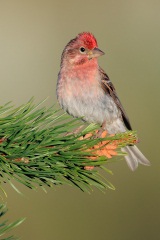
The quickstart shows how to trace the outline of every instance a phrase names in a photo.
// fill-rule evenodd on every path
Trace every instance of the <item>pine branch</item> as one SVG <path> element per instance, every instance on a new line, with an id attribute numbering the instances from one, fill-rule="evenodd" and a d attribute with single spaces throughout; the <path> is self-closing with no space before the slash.
<path id="1" fill-rule="evenodd" d="M 7 222 L 9 221 L 4 221 L 1 223 L 0 224 L 0 237 L 4 235 L 14 228 L 21 224 L 25 219 L 23 218 L 20 219 L 14 222 L 9 224 Z M 4 204 L 0 204 L 0 217 L 4 216 L 8 210 Z M 9 237 L 1 239 L 4 240 L 15 240 L 18 239 L 13 236 L 11 236 Z"/>
<path id="2" fill-rule="evenodd" d="M 87 125 L 80 120 L 82 119 L 74 119 L 66 114 L 62 113 L 54 106 L 50 108 L 40 107 L 41 104 L 35 105 L 31 99 L 28 103 L 16 108 L 11 107 L 9 103 L 1 107 L 0 108 L 0 164 L 1 172 L 0 174 L 2 181 L 7 181 L 16 189 L 11 180 L 14 179 L 28 187 L 34 189 L 38 185 L 42 187 L 46 185 L 50 187 L 63 184 L 75 185 L 84 191 L 89 191 L 94 187 L 103 190 L 108 189 L 114 189 L 113 185 L 109 182 L 108 182 L 104 174 L 98 172 L 99 168 L 95 168 L 91 171 L 87 171 L 85 166 L 99 166 L 107 174 L 112 172 L 105 168 L 104 164 L 108 162 L 108 158 L 104 156 L 98 157 L 96 152 L 94 146 L 99 144 L 105 140 L 107 145 L 116 141 L 118 157 L 119 156 L 123 155 L 120 148 L 136 141 L 136 136 L 134 132 L 128 132 L 102 138 L 95 138 L 95 130 L 99 129 L 99 126 L 93 124 Z M 83 123 L 83 130 L 75 134 L 74 132 Z M 92 133 L 88 139 L 84 137 L 87 133 Z"/>

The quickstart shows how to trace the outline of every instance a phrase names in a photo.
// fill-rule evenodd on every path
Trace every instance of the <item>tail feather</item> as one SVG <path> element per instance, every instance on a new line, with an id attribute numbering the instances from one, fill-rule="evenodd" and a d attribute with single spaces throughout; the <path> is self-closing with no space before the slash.
<path id="1" fill-rule="evenodd" d="M 135 145 L 133 146 L 127 146 L 121 149 L 123 150 L 123 151 L 127 153 L 127 155 L 125 157 L 127 163 L 129 167 L 132 171 L 136 170 L 137 166 L 138 168 L 138 163 L 148 166 L 150 166 L 150 162 L 149 161 L 141 152 Z"/>

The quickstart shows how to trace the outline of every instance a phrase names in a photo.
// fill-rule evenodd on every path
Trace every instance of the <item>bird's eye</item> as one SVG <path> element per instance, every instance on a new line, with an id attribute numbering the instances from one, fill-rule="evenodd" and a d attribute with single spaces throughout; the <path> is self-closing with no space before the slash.
<path id="1" fill-rule="evenodd" d="M 85 48 L 84 47 L 80 47 L 80 52 L 83 53 L 85 52 Z"/>

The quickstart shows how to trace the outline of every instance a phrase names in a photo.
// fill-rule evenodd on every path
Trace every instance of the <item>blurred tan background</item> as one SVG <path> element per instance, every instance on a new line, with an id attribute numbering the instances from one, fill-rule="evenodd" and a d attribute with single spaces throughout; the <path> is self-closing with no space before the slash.
<path id="1" fill-rule="evenodd" d="M 56 187 L 55 190 L 49 188 L 47 195 L 40 189 L 35 192 L 17 184 L 20 190 L 24 193 L 25 197 L 18 195 L 10 186 L 5 186 L 8 196 L 6 200 L 9 211 L 6 217 L 12 221 L 27 216 L 27 221 L 11 232 L 25 240 L 32 239 L 45 240 L 107 240 L 143 240 L 160 239 L 160 154 L 159 150 L 160 116 L 160 1 L 152 0 L 121 0 L 117 1 L 105 0 L 94 1 L 52 0 L 0 0 L 0 7 L 0 105 L 12 100 L 15 105 L 25 104 L 33 95 L 37 102 L 49 96 L 48 105 L 52 105 L 56 100 L 55 89 L 61 54 L 64 47 L 70 39 L 75 37 L 81 31 L 91 31 L 96 37 L 100 47 L 106 54 L 99 60 L 100 64 L 107 72 L 115 85 L 124 106 L 131 120 L 133 128 L 138 131 L 140 142 L 139 147 L 152 163 L 151 167 L 140 166 L 136 172 L 132 173 L 123 161 L 108 165 L 114 174 L 108 178 L 116 187 L 116 191 L 108 191 L 104 194 L 96 190 L 91 195 L 82 192 L 74 187 Z"/>

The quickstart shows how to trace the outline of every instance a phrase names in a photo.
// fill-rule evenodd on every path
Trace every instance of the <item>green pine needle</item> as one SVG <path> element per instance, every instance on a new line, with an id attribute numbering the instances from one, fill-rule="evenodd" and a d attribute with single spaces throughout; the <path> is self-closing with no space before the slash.
<path id="1" fill-rule="evenodd" d="M 96 144 L 100 143 L 102 139 L 92 137 L 80 140 L 78 139 L 88 133 L 93 132 L 94 137 L 94 131 L 100 127 L 94 124 L 87 125 L 80 120 L 82 119 L 74 119 L 68 115 L 60 112 L 55 106 L 49 108 L 41 107 L 42 103 L 35 105 L 32 98 L 28 103 L 16 108 L 11 107 L 9 103 L 1 107 L 0 108 L 0 164 L 2 181 L 7 181 L 18 191 L 16 187 L 12 184 L 11 180 L 14 179 L 32 189 L 35 189 L 36 185 L 44 187 L 45 186 L 51 187 L 64 184 L 75 185 L 83 191 L 90 192 L 94 186 L 95 187 L 103 191 L 108 188 L 110 189 L 114 189 L 113 185 L 103 176 L 111 172 L 104 169 L 104 164 L 108 162 L 108 159 L 104 157 L 97 157 L 96 161 L 88 158 L 96 155 L 94 151 L 87 151 Z M 133 143 L 136 138 L 136 134 L 133 132 L 127 132 L 125 133 L 121 133 L 111 137 L 109 136 L 103 139 L 111 142 L 115 140 L 124 140 L 119 143 L 119 148 L 128 144 Z M 90 171 L 85 170 L 84 166 L 99 166 L 104 172 L 104 174 L 99 174 L 99 168 L 94 168 L 94 170 Z M 73 131 L 83 124 L 83 130 L 75 135 Z"/>
<path id="2" fill-rule="evenodd" d="M 25 219 L 26 218 L 22 218 L 20 219 L 15 221 L 15 222 L 8 224 L 8 221 L 7 220 L 2 222 L 1 224 L 0 222 L 0 237 L 7 233 L 9 232 L 7 231 L 9 231 L 21 224 Z M 0 204 L 0 217 L 4 216 L 8 210 L 6 209 L 6 205 L 2 204 Z M 4 240 L 15 240 L 18 239 L 12 236 L 9 237 L 1 239 Z"/>

